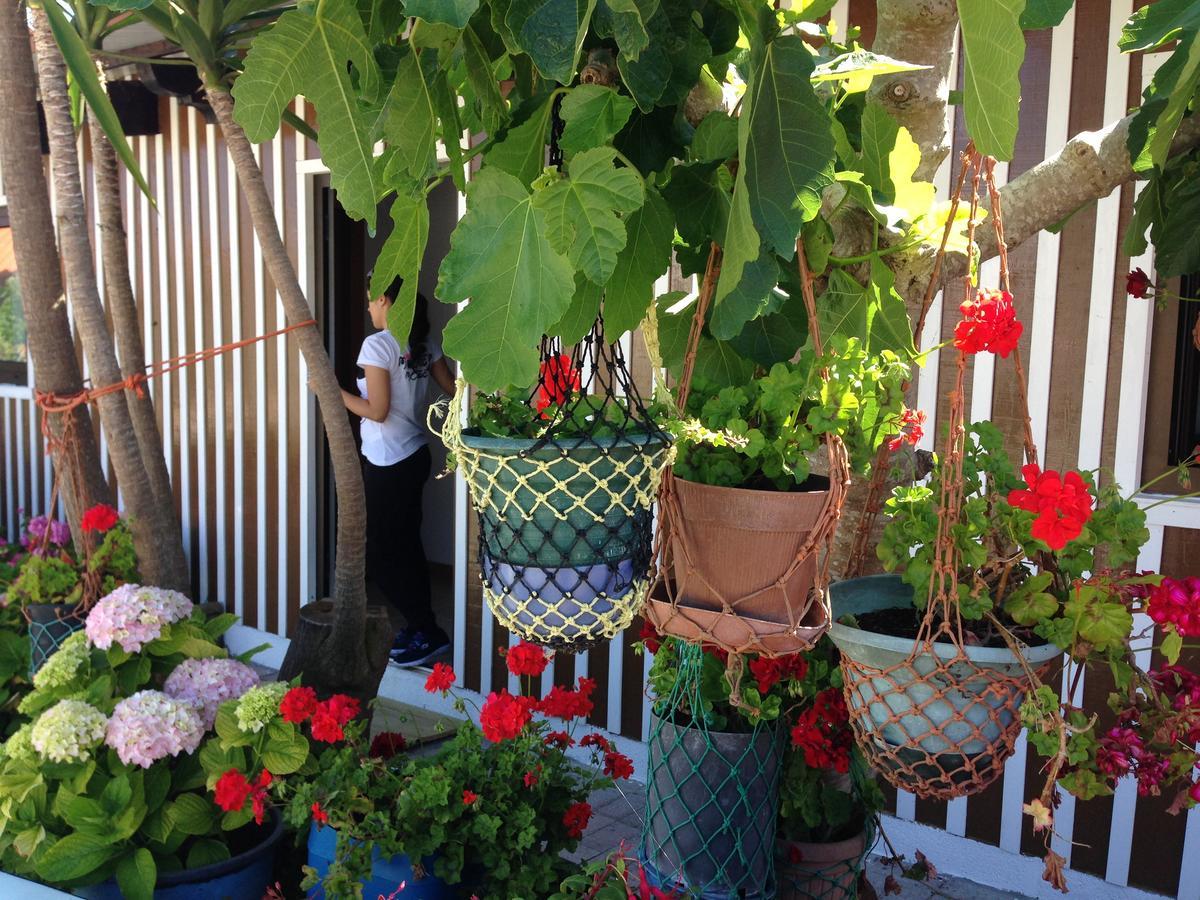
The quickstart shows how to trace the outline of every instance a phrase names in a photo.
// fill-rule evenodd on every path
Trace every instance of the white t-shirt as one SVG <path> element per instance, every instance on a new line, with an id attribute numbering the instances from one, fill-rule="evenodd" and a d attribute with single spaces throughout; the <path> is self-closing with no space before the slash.
<path id="1" fill-rule="evenodd" d="M 440 346 L 432 338 L 425 341 L 425 358 L 413 371 L 405 363 L 409 353 L 407 346 L 402 350 L 394 336 L 385 329 L 364 339 L 357 362 L 359 367 L 372 366 L 388 370 L 391 388 L 390 405 L 387 417 L 381 423 L 363 418 L 361 425 L 361 450 L 368 461 L 377 466 L 393 465 L 407 458 L 427 443 L 426 413 L 430 366 L 442 357 Z M 364 377 L 356 380 L 360 395 L 367 399 L 367 383 Z"/>

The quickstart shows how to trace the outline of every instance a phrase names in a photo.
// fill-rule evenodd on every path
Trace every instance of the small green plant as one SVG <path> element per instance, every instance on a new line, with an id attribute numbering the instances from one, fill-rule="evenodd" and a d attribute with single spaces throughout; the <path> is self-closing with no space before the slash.
<path id="1" fill-rule="evenodd" d="M 869 355 L 856 338 L 831 340 L 829 349 L 821 358 L 809 349 L 801 351 L 794 362 L 780 362 L 743 384 L 719 387 L 701 378 L 694 381 L 685 412 L 700 428 L 684 425 L 675 429 L 679 448 L 674 470 L 678 476 L 709 485 L 790 491 L 810 477 L 812 455 L 826 436 L 838 435 L 845 443 L 853 470 L 862 471 L 881 442 L 901 431 L 904 410 L 902 384 L 909 375 L 909 366 L 890 350 Z"/>

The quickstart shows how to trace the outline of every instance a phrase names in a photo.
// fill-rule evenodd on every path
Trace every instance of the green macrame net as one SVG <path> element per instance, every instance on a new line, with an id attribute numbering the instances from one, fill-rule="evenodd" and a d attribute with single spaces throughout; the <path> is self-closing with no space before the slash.
<path id="1" fill-rule="evenodd" d="M 649 747 L 649 776 L 647 782 L 647 810 L 641 844 L 641 860 L 658 886 L 691 897 L 716 898 L 769 898 L 775 896 L 775 842 L 783 748 L 777 723 L 761 723 L 745 734 L 711 730 L 704 721 L 701 694 L 702 648 L 696 644 L 681 647 L 679 674 L 671 694 L 656 701 Z"/>
<path id="2" fill-rule="evenodd" d="M 43 620 L 36 620 L 27 614 L 30 655 L 30 678 L 38 671 L 49 657 L 55 653 L 69 636 L 84 627 L 85 617 L 76 613 L 75 608 L 64 606 L 60 611 L 56 608 L 56 614 Z"/>

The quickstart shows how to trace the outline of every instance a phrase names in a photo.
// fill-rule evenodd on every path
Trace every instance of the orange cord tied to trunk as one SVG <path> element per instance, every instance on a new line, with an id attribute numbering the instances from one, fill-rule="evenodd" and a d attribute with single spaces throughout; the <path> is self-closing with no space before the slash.
<path id="1" fill-rule="evenodd" d="M 75 420 L 71 413 L 83 405 L 93 403 L 103 397 L 129 390 L 140 398 L 145 396 L 145 383 L 151 379 L 290 332 L 317 324 L 316 319 L 309 319 L 262 335 L 192 352 L 148 365 L 145 371 L 131 374 L 112 384 L 90 387 L 71 394 L 34 390 L 35 403 L 43 412 L 41 427 L 48 451 L 59 460 L 65 458 L 74 476 L 73 482 L 82 490 L 83 482 L 79 442 L 74 430 Z M 86 612 L 97 599 L 100 585 L 99 574 L 85 570 L 83 596 L 75 612 Z M 52 415 L 63 416 L 62 433 L 56 437 L 50 424 Z M 60 483 L 57 471 L 53 480 L 50 508 L 54 508 L 60 489 Z M 90 558 L 92 548 L 89 534 L 80 536 L 85 561 Z M 80 508 L 85 509 L 92 505 L 92 498 L 80 496 Z"/>
<path id="2" fill-rule="evenodd" d="M 1026 694 L 1039 683 L 1035 667 L 1044 671 L 1044 664 L 1032 664 L 1019 647 L 1010 646 L 1003 659 L 992 659 L 994 648 L 973 656 L 965 642 L 959 595 L 961 561 L 955 535 L 963 502 L 963 463 L 967 427 L 964 386 L 967 354 L 959 349 L 954 386 L 949 395 L 949 413 L 938 507 L 938 524 L 932 573 L 923 617 L 908 658 L 883 668 L 842 653 L 841 662 L 847 706 L 858 743 L 870 764 L 894 786 L 924 798 L 947 799 L 979 793 L 1001 775 L 1021 729 L 1020 708 Z M 993 175 L 994 161 L 969 147 L 962 155 L 963 172 L 954 202 L 957 207 L 968 170 L 974 172 L 967 232 L 969 257 L 975 250 L 975 230 L 980 212 L 980 180 L 985 179 L 992 203 L 992 223 L 998 241 L 1002 287 L 1008 291 L 1009 279 L 1001 211 Z M 977 289 L 969 267 L 963 280 L 966 303 L 973 302 Z M 1031 462 L 1037 458 L 1027 417 L 1024 432 L 1024 451 Z M 1025 382 L 1018 349 L 1013 349 L 1021 392 Z M 989 590 L 977 573 L 973 590 Z"/>
<path id="3" fill-rule="evenodd" d="M 841 439 L 833 434 L 824 441 L 828 459 L 828 490 L 784 493 L 713 487 L 686 481 L 666 472 L 660 492 L 660 516 L 656 540 L 657 580 L 644 614 L 660 633 L 726 651 L 732 705 L 742 705 L 740 686 L 746 653 L 775 658 L 811 649 L 829 627 L 829 553 L 850 482 L 848 457 Z M 694 314 L 679 388 L 678 407 L 685 410 L 700 337 L 721 269 L 722 250 L 713 243 Z M 813 286 L 802 240 L 797 240 L 798 268 L 815 352 L 822 353 Z M 734 519 L 745 519 L 740 528 Z"/>

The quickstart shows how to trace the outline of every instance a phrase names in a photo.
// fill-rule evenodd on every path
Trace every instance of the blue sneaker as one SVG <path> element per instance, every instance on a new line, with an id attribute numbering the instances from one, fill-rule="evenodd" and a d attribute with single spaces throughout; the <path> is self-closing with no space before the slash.
<path id="1" fill-rule="evenodd" d="M 423 631 L 418 631 L 412 634 L 406 647 L 402 649 L 393 649 L 390 655 L 390 661 L 402 667 L 413 667 L 422 665 L 439 656 L 449 651 L 451 647 L 449 637 L 439 629 L 438 633 L 430 635 Z"/>
<path id="2" fill-rule="evenodd" d="M 405 627 L 397 631 L 389 655 L 399 652 L 405 651 L 408 647 L 412 639 L 412 633 L 409 628 Z"/>

